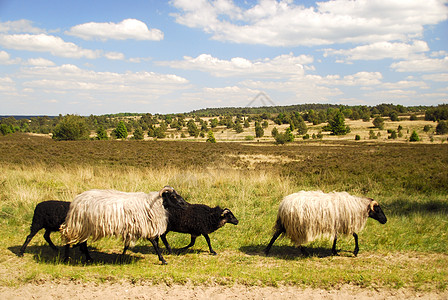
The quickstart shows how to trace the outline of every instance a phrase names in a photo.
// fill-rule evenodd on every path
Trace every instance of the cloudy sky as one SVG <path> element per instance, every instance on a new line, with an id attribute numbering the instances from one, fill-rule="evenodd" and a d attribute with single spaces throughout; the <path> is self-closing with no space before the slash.
<path id="1" fill-rule="evenodd" d="M 277 105 L 320 103 L 356 105 L 371 105 L 391 103 L 409 106 L 448 103 L 448 0 L 335 0 L 331 1 L 265 0 L 154 0 L 108 1 L 12 0 L 0 0 L 0 115 L 73 114 L 86 115 L 125 112 L 174 113 L 209 107 L 246 106 L 259 94 L 267 95 Z M 255 101 L 253 105 L 262 106 L 262 101 Z"/>

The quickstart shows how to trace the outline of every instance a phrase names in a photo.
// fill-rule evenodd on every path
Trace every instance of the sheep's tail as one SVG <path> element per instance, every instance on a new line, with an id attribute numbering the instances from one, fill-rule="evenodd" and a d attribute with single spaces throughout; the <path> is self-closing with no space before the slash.
<path id="1" fill-rule="evenodd" d="M 282 237 L 284 236 L 286 232 L 286 228 L 284 226 L 280 217 L 281 216 L 278 216 L 275 224 L 273 228 L 273 231 L 276 232 L 280 232 Z"/>

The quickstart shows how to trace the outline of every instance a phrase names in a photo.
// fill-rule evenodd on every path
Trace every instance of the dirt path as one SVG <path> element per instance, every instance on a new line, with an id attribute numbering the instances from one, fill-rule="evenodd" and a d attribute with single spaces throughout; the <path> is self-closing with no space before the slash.
<path id="1" fill-rule="evenodd" d="M 76 283 L 72 282 L 56 283 L 47 282 L 42 284 L 28 284 L 18 287 L 0 287 L 0 299 L 105 299 L 109 300 L 118 299 L 149 299 L 153 300 L 188 299 L 276 299 L 296 299 L 300 298 L 309 299 L 414 299 L 448 299 L 448 292 L 440 293 L 425 293 L 402 289 L 396 290 L 382 290 L 378 291 L 348 286 L 333 290 L 311 289 L 303 289 L 295 287 L 281 287 L 277 288 L 267 287 L 249 287 L 238 285 L 229 287 L 221 286 L 203 286 L 175 285 L 171 286 L 161 285 L 133 285 L 128 283 L 120 284 L 110 284 Z"/>

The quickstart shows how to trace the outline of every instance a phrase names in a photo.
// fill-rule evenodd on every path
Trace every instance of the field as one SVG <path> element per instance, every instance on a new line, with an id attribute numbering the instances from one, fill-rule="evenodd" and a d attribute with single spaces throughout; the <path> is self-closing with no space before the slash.
<path id="1" fill-rule="evenodd" d="M 375 140 L 343 140 L 301 141 L 282 146 L 261 142 L 244 143 L 220 142 L 215 144 L 180 141 L 87 141 L 57 142 L 47 138 L 22 134 L 0 136 L 0 287 L 19 287 L 29 283 L 74 282 L 89 284 L 109 283 L 166 285 L 270 287 L 307 288 L 333 290 L 348 286 L 370 290 L 403 290 L 446 297 L 448 277 L 448 145 L 444 143 L 392 143 Z M 199 237 L 194 247 L 184 253 L 165 256 L 168 266 L 160 265 L 150 243 L 142 240 L 129 250 L 123 263 L 116 260 L 123 247 L 122 241 L 112 238 L 88 244 L 95 263 L 86 266 L 78 250 L 74 249 L 74 258 L 67 264 L 62 263 L 59 255 L 55 255 L 43 239 L 43 232 L 38 234 L 29 245 L 23 259 L 15 256 L 28 233 L 34 207 L 38 202 L 51 199 L 70 200 L 80 192 L 94 188 L 128 191 L 155 191 L 168 184 L 173 186 L 187 201 L 230 208 L 240 222 L 238 226 L 227 225 L 210 236 L 217 256 L 210 255 L 204 239 Z M 337 190 L 370 197 L 378 201 L 389 219 L 384 226 L 371 219 L 359 235 L 360 253 L 355 259 L 352 253 L 354 246 L 352 237 L 338 241 L 340 256 L 331 256 L 331 241 L 321 240 L 306 245 L 310 256 L 306 257 L 286 239 L 278 239 L 267 258 L 262 252 L 271 237 L 278 205 L 283 196 L 301 190 L 319 190 L 327 192 Z M 189 236 L 170 232 L 168 238 L 174 249 L 188 244 Z M 56 245 L 61 245 L 58 233 L 52 233 Z"/>

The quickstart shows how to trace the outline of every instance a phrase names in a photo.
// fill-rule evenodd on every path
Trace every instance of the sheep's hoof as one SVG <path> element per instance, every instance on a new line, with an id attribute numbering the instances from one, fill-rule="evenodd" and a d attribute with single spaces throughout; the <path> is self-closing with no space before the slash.
<path id="1" fill-rule="evenodd" d="M 163 264 L 161 265 L 167 265 L 168 263 L 164 260 L 160 262 Z"/>
<path id="2" fill-rule="evenodd" d="M 214 251 L 212 251 L 211 253 L 212 255 L 216 255 L 218 254 Z"/>
<path id="3" fill-rule="evenodd" d="M 22 253 L 18 253 L 17 256 L 19 257 L 23 257 L 24 254 Z"/>

